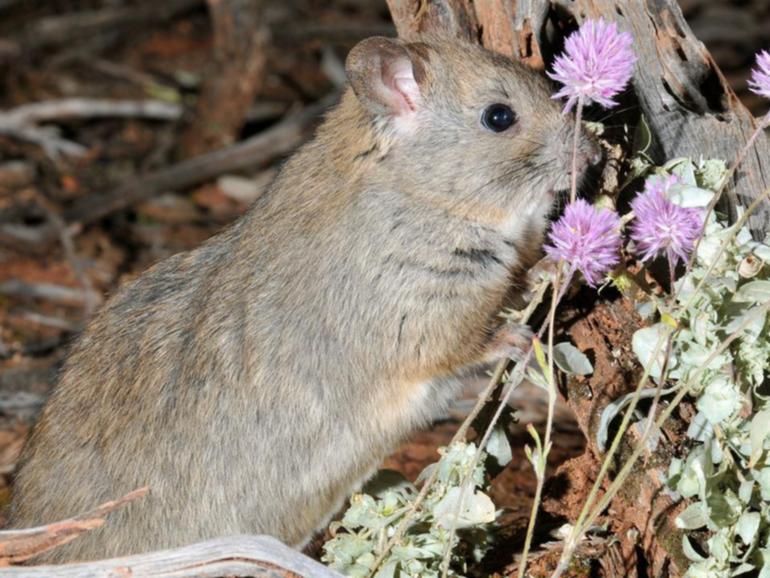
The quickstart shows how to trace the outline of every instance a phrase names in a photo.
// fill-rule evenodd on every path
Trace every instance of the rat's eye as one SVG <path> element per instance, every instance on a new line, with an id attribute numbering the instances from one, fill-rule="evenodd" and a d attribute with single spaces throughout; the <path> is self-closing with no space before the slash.
<path id="1" fill-rule="evenodd" d="M 484 110 L 482 114 L 482 124 L 488 129 L 494 132 L 502 132 L 508 129 L 516 122 L 517 118 L 516 113 L 507 105 L 498 103 L 491 105 Z"/>

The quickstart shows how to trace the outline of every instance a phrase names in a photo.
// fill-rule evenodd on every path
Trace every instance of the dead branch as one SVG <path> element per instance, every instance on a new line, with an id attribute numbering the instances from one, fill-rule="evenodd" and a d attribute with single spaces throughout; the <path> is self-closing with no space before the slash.
<path id="1" fill-rule="evenodd" d="M 203 4 L 203 0 L 165 0 L 161 2 L 150 1 L 130 6 L 117 5 L 99 10 L 78 12 L 37 19 L 22 31 L 20 45 L 27 51 L 66 45 L 66 44 L 83 40 L 88 40 L 106 30 L 113 33 L 149 23 L 166 21 Z"/>
<path id="2" fill-rule="evenodd" d="M 53 576 L 60 578 L 112 578 L 116 576 L 130 576 L 134 578 L 186 578 L 201 577 L 215 578 L 225 576 L 247 576 L 271 578 L 295 578 L 299 577 L 316 578 L 342 578 L 341 575 L 271 537 L 242 535 L 216 539 L 180 548 L 102 561 L 70 564 L 59 566 L 44 566 L 0 569 L 0 577 L 49 578 Z"/>
<path id="3" fill-rule="evenodd" d="M 23 319 L 29 322 L 40 326 L 47 327 L 73 333 L 79 332 L 84 327 L 81 323 L 61 318 L 48 315 L 44 315 L 34 311 L 23 311 L 20 315 Z"/>
<path id="4" fill-rule="evenodd" d="M 25 126 L 48 122 L 72 119 L 115 118 L 143 118 L 153 120 L 176 120 L 182 115 L 182 109 L 179 105 L 158 100 L 122 100 L 79 98 L 67 98 L 27 104 L 0 113 L 0 125 L 14 125 Z"/>
<path id="5" fill-rule="evenodd" d="M 77 255 L 72 232 L 61 217 L 61 210 L 43 194 L 34 189 L 33 193 L 36 200 L 46 214 L 48 222 L 56 231 L 65 256 L 81 286 L 84 298 L 83 309 L 84 318 L 89 319 L 102 300 L 100 295 L 94 291 L 93 284 Z"/>
<path id="6" fill-rule="evenodd" d="M 144 176 L 99 198 L 87 197 L 63 212 L 63 219 L 68 223 L 90 224 L 110 214 L 127 208 L 161 192 L 189 187 L 223 174 L 256 168 L 267 162 L 290 152 L 305 139 L 310 128 L 322 113 L 338 99 L 336 92 L 292 115 L 262 133 L 234 145 L 184 161 Z M 36 227 L 7 223 L 0 226 L 0 242 L 17 246 L 24 245 L 33 249 L 45 247 L 56 239 L 56 229 L 49 224 Z"/>
<path id="7" fill-rule="evenodd" d="M 145 487 L 136 490 L 116 500 L 107 502 L 84 514 L 62 521 L 38 527 L 18 530 L 8 530 L 0 531 L 0 564 L 17 563 L 69 542 L 84 532 L 102 526 L 105 522 L 105 518 L 109 513 L 122 506 L 147 494 L 149 488 Z M 20 573 L 25 571 L 20 569 L 15 575 L 27 575 Z M 9 570 L 0 570 L 1 575 Z M 49 566 L 49 577 L 51 571 Z"/>
<path id="8" fill-rule="evenodd" d="M 54 131 L 33 127 L 15 124 L 4 124 L 0 121 L 0 134 L 11 138 L 36 145 L 42 148 L 46 155 L 53 160 L 58 160 L 61 156 L 78 157 L 86 155 L 87 149 L 79 144 L 60 137 Z"/>
<path id="9" fill-rule="evenodd" d="M 58 304 L 81 307 L 85 307 L 90 302 L 96 304 L 101 303 L 102 299 L 101 295 L 92 289 L 88 292 L 81 288 L 75 288 L 49 283 L 28 283 L 14 278 L 0 283 L 0 295 L 28 300 L 40 299 Z M 56 230 L 54 226 L 54 235 Z"/>
<path id="10" fill-rule="evenodd" d="M 213 28 L 214 56 L 201 88 L 192 122 L 181 140 L 182 157 L 192 157 L 231 144 L 236 138 L 245 121 L 246 114 L 263 82 L 269 33 L 265 22 L 263 0 L 207 0 Z"/>
<path id="11" fill-rule="evenodd" d="M 56 160 L 61 156 L 81 157 L 87 152 L 86 148 L 79 144 L 60 137 L 55 130 L 34 126 L 38 123 L 75 118 L 128 117 L 139 117 L 157 120 L 175 120 L 181 116 L 181 106 L 159 101 L 148 100 L 142 101 L 118 101 L 99 99 L 71 98 L 23 105 L 9 111 L 0 112 L 0 134 L 28 142 L 40 146 L 51 159 Z"/>

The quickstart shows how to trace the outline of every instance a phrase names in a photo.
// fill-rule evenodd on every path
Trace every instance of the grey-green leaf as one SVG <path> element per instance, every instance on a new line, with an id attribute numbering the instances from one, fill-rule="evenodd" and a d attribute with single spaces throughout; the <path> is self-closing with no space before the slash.
<path id="1" fill-rule="evenodd" d="M 770 301 L 770 281 L 762 280 L 755 280 L 747 283 L 739 287 L 733 298 L 734 301 L 742 302 L 761 303 Z"/>
<path id="2" fill-rule="evenodd" d="M 554 361 L 559 368 L 566 373 L 580 375 L 589 375 L 593 372 L 593 368 L 587 356 L 569 342 L 564 342 L 554 345 Z"/>

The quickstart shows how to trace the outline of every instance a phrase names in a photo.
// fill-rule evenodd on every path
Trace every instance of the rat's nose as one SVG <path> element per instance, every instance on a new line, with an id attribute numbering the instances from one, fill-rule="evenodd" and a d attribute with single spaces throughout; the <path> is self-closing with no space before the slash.
<path id="1" fill-rule="evenodd" d="M 600 163 L 603 157 L 603 152 L 601 147 L 597 138 L 591 134 L 585 132 L 585 127 L 583 129 L 584 138 L 581 139 L 580 152 L 588 164 L 594 166 Z"/>

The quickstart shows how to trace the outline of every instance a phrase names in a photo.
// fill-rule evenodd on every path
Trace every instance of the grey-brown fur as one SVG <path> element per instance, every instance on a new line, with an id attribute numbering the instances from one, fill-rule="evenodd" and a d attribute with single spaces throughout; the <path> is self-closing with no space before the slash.
<path id="1" fill-rule="evenodd" d="M 456 375 L 509 350 L 517 331 L 498 331 L 495 319 L 509 287 L 538 252 L 552 191 L 568 187 L 572 122 L 549 97 L 552 89 L 536 74 L 474 46 L 441 41 L 409 45 L 373 38 L 355 48 L 347 63 L 353 86 L 319 129 L 316 137 L 288 161 L 272 187 L 238 223 L 198 248 L 159 263 L 113 296 L 76 344 L 24 453 L 13 502 L 12 526 L 31 526 L 62 519 L 149 484 L 151 495 L 112 515 L 107 525 L 44 557 L 50 561 L 99 558 L 173 546 L 226 534 L 267 532 L 293 545 L 301 546 L 396 444 L 441 413 L 458 390 Z M 421 95 L 416 112 L 399 126 L 378 97 L 389 59 L 409 57 Z M 510 102 L 521 120 L 508 132 L 494 135 L 479 124 L 481 110 L 495 102 Z M 580 166 L 593 149 L 584 142 Z"/>

